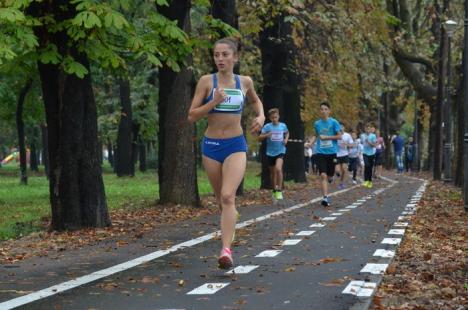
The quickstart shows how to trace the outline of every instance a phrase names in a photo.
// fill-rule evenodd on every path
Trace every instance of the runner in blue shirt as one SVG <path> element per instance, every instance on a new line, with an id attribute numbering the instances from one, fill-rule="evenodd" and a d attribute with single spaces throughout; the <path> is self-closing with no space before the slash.
<path id="1" fill-rule="evenodd" d="M 330 116 L 331 110 L 328 102 L 324 102 L 320 104 L 320 110 L 321 118 L 314 123 L 314 127 L 317 138 L 317 164 L 321 178 L 321 186 L 323 197 L 321 204 L 324 206 L 330 206 L 330 201 L 328 195 L 328 183 L 330 183 L 335 172 L 335 166 L 337 161 L 336 157 L 338 149 L 338 145 L 337 140 L 341 139 L 341 127 L 338 121 L 331 117 Z"/>
<path id="2" fill-rule="evenodd" d="M 267 139 L 266 153 L 270 172 L 270 178 L 273 190 L 273 198 L 279 200 L 283 199 L 282 189 L 283 181 L 283 174 L 282 170 L 283 164 L 283 159 L 286 152 L 286 145 L 289 138 L 289 134 L 287 126 L 283 123 L 278 121 L 280 117 L 278 108 L 273 108 L 268 111 L 269 118 L 271 122 L 267 124 L 263 127 L 259 136 L 260 141 Z"/>
<path id="3" fill-rule="evenodd" d="M 377 139 L 376 135 L 374 134 L 375 128 L 373 124 L 370 123 L 366 125 L 366 133 L 361 135 L 361 140 L 363 145 L 363 149 L 364 167 L 365 165 L 364 174 L 364 181 L 363 185 L 368 188 L 373 188 L 372 179 L 372 175 L 375 158 Z"/>

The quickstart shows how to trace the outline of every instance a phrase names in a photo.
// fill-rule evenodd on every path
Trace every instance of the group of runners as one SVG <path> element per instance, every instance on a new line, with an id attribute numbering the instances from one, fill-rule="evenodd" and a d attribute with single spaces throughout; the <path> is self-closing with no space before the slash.
<path id="1" fill-rule="evenodd" d="M 251 77 L 234 74 L 233 70 L 239 56 L 239 41 L 229 38 L 223 38 L 214 43 L 213 57 L 217 69 L 216 73 L 202 76 L 198 81 L 189 111 L 188 120 L 193 123 L 204 117 L 208 118 L 208 125 L 201 143 L 202 159 L 204 167 L 221 211 L 220 223 L 222 248 L 218 260 L 220 268 L 227 269 L 233 266 L 231 246 L 234 239 L 236 222 L 239 216 L 235 205 L 236 191 L 244 177 L 247 160 L 247 145 L 241 125 L 241 117 L 246 99 L 252 105 L 256 115 L 253 119 L 250 129 L 253 134 L 258 134 L 258 140 L 266 140 L 266 150 L 274 199 L 283 200 L 282 188 L 283 184 L 282 165 L 289 138 L 288 127 L 280 121 L 279 109 L 272 109 L 267 112 L 270 122 L 265 125 L 265 116 L 262 103 L 255 90 Z M 330 116 L 331 108 L 329 103 L 324 102 L 320 104 L 321 118 L 314 123 L 316 135 L 316 161 L 321 180 L 321 187 L 323 195 L 321 202 L 322 206 L 329 206 L 328 186 L 337 172 L 339 176 L 340 188 L 344 187 L 345 174 L 349 165 L 355 183 L 359 147 L 361 143 L 364 165 L 364 186 L 371 188 L 373 167 L 375 163 L 378 141 L 373 124 L 366 125 L 366 131 L 361 135 L 359 144 L 356 132 L 347 133 L 344 127 L 335 119 Z"/>

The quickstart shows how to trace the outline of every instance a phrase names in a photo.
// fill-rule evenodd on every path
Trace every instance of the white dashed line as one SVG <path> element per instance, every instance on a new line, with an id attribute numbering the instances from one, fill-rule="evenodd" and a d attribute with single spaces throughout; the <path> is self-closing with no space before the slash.
<path id="1" fill-rule="evenodd" d="M 405 222 L 395 222 L 393 225 L 393 226 L 398 227 L 406 227 L 410 224 L 409 223 Z"/>
<path id="2" fill-rule="evenodd" d="M 379 274 L 383 274 L 387 268 L 388 266 L 388 264 L 379 264 L 369 263 L 364 266 L 364 268 L 359 272 L 364 273 Z"/>
<path id="3" fill-rule="evenodd" d="M 315 231 L 302 231 L 298 233 L 297 232 L 296 236 L 309 236 L 315 233 Z"/>
<path id="4" fill-rule="evenodd" d="M 332 216 L 340 216 L 344 213 L 331 213 L 333 214 L 329 214 Z"/>
<path id="5" fill-rule="evenodd" d="M 340 209 L 337 211 L 342 212 L 348 212 L 351 210 L 349 209 Z"/>
<path id="6" fill-rule="evenodd" d="M 244 266 L 238 266 L 235 268 L 225 273 L 228 274 L 247 274 L 259 267 L 259 265 L 246 265 Z"/>
<path id="7" fill-rule="evenodd" d="M 325 217 L 321 219 L 324 221 L 332 221 L 336 220 L 336 217 Z"/>
<path id="8" fill-rule="evenodd" d="M 380 243 L 382 244 L 386 244 L 397 245 L 401 243 L 401 238 L 384 238 L 382 242 Z"/>
<path id="9" fill-rule="evenodd" d="M 264 251 L 255 256 L 256 257 L 274 257 L 280 254 L 283 250 L 267 250 L 265 251 Z"/>
<path id="10" fill-rule="evenodd" d="M 376 283 L 371 282 L 359 281 L 351 281 L 348 285 L 342 292 L 344 294 L 350 294 L 355 295 L 358 297 L 368 297 L 372 296 L 373 292 L 376 287 Z"/>
<path id="11" fill-rule="evenodd" d="M 325 226 L 327 225 L 319 223 L 316 223 L 312 224 L 308 227 L 313 228 L 320 228 Z"/>
<path id="12" fill-rule="evenodd" d="M 405 231 L 405 229 L 392 229 L 390 230 L 389 230 L 388 234 L 391 235 L 404 235 Z"/>
<path id="13" fill-rule="evenodd" d="M 298 243 L 302 241 L 302 239 L 286 239 L 288 240 L 284 240 L 281 244 L 283 246 L 293 245 L 297 245 Z"/>
<path id="14" fill-rule="evenodd" d="M 201 286 L 187 293 L 187 295 L 206 295 L 213 294 L 225 287 L 229 285 L 231 283 L 206 283 Z"/>
<path id="15" fill-rule="evenodd" d="M 381 257 L 386 258 L 390 258 L 394 257 L 395 253 L 395 251 L 382 249 L 378 249 L 374 252 L 373 256 Z"/>

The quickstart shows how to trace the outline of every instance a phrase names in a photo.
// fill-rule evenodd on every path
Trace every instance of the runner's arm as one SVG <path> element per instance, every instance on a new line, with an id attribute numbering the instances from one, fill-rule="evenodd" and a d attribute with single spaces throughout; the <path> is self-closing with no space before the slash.
<path id="1" fill-rule="evenodd" d="M 253 80 L 249 77 L 245 77 L 245 83 L 247 91 L 246 90 L 246 95 L 249 100 L 253 106 L 254 109 L 256 113 L 256 116 L 252 122 L 251 128 L 250 128 L 252 133 L 255 133 L 260 131 L 265 121 L 265 117 L 263 107 L 263 105 L 254 88 Z"/>

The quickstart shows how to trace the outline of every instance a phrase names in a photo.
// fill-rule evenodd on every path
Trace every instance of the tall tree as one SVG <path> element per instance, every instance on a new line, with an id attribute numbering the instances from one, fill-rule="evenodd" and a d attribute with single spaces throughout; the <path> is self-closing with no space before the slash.
<path id="1" fill-rule="evenodd" d="M 159 75 L 159 118 L 160 124 L 158 136 L 159 149 L 159 164 L 158 169 L 160 192 L 160 202 L 199 206 L 200 202 L 197 183 L 195 152 L 194 142 L 192 138 L 195 134 L 195 127 L 186 121 L 192 93 L 193 73 L 189 67 L 192 62 L 191 56 L 187 56 L 184 66 L 177 72 L 167 66 L 161 67 Z M 190 15 L 191 1 L 187 0 L 171 1 L 170 6 L 158 6 L 159 13 L 172 20 L 176 20 L 179 27 L 186 32 L 190 32 Z"/>
<path id="2" fill-rule="evenodd" d="M 38 63 L 46 114 L 48 134 L 48 147 L 50 159 L 50 184 L 49 188 L 52 211 L 52 228 L 57 230 L 74 229 L 88 226 L 99 227 L 108 226 L 110 222 L 99 161 L 97 133 L 97 117 L 90 73 L 82 77 L 64 71 L 59 65 Z M 66 30 L 54 31 L 45 25 L 35 27 L 35 33 L 39 41 L 39 46 L 44 49 L 53 44 L 57 48 L 57 52 L 64 58 L 71 57 L 89 72 L 89 65 L 87 56 L 74 40 L 70 38 Z M 59 24 L 75 15 L 77 9 L 67 1 L 32 3 L 28 11 L 35 17 L 50 16 Z"/>
<path id="3" fill-rule="evenodd" d="M 115 158 L 115 171 L 118 176 L 134 176 L 135 171 L 132 155 L 133 130 L 132 104 L 130 96 L 130 82 L 128 78 L 119 78 L 120 101 L 121 105 L 120 116 L 120 120 L 118 130 Z"/>
<path id="4" fill-rule="evenodd" d="M 27 183 L 27 153 L 25 139 L 25 131 L 24 127 L 23 114 L 25 99 L 28 93 L 31 88 L 33 80 L 29 79 L 22 88 L 19 94 L 18 98 L 16 114 L 16 123 L 18 135 L 18 139 L 20 164 L 20 183 L 26 185 Z"/>

